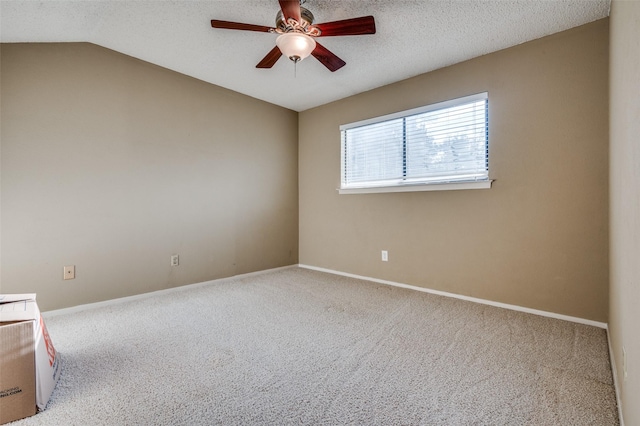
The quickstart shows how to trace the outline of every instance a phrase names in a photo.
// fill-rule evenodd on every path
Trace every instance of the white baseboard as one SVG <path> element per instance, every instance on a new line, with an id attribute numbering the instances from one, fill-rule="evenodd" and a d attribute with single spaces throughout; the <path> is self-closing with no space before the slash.
<path id="1" fill-rule="evenodd" d="M 42 312 L 43 317 L 47 318 L 70 313 L 75 313 L 136 300 L 141 300 L 155 296 L 164 294 L 168 294 L 179 291 L 196 288 L 231 279 L 244 278 L 297 267 L 299 265 L 291 265 L 280 267 L 237 275 L 203 282 L 154 291 L 130 296 L 92 303 L 54 310 Z"/>
<path id="2" fill-rule="evenodd" d="M 624 421 L 623 416 L 622 405 L 620 396 L 619 385 L 615 360 L 612 343 L 611 344 L 610 332 L 607 327 L 607 338 L 610 360 L 615 391 L 618 410 L 620 426 L 624 426 Z"/>
<path id="3" fill-rule="evenodd" d="M 534 314 L 607 329 L 607 323 L 600 322 L 576 317 L 509 304 L 452 293 L 385 280 L 364 276 L 303 264 L 297 264 L 227 277 L 203 282 L 165 289 L 103 301 L 43 312 L 43 316 L 48 317 L 64 314 L 83 311 L 130 301 L 143 299 L 162 294 L 166 294 L 191 288 L 195 288 L 234 278 L 240 278 L 261 275 L 266 273 L 298 267 L 343 276 L 409 289 L 463 300 L 512 310 Z"/>
<path id="4" fill-rule="evenodd" d="M 607 329 L 607 323 L 600 322 L 556 313 L 545 311 L 514 305 L 452 293 L 421 287 L 406 284 L 348 273 L 309 265 L 299 264 L 299 267 L 333 274 L 385 284 L 394 286 L 458 299 L 503 308 L 543 316 L 597 327 Z"/>

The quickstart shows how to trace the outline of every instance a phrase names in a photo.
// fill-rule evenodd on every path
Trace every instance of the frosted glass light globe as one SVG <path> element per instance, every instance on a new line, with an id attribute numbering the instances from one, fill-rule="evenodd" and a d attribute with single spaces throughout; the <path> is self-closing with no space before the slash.
<path id="1" fill-rule="evenodd" d="M 294 62 L 297 62 L 302 60 L 309 56 L 316 46 L 316 43 L 314 39 L 306 34 L 292 32 L 280 35 L 276 40 L 276 44 L 282 53 L 287 57 Z"/>

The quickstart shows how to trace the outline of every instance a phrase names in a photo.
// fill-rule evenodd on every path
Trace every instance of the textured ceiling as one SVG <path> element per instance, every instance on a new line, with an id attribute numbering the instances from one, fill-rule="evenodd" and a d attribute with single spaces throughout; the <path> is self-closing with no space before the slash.
<path id="1" fill-rule="evenodd" d="M 271 26 L 275 26 L 275 16 L 279 8 L 277 0 L 196 1 L 134 1 L 92 0 L 66 1 L 0 0 L 0 41 L 5 42 L 90 42 L 244 94 L 294 110 L 300 111 L 485 54 L 609 16 L 610 0 L 307 0 L 302 2 L 314 15 L 317 23 L 370 15 L 375 16 L 377 33 L 373 35 L 322 38 L 321 43 L 348 64 L 333 74 L 312 57 L 298 63 L 296 76 L 293 63 L 283 57 L 270 69 L 256 69 L 255 65 L 275 46 L 276 34 L 216 29 L 210 28 L 210 20 L 215 19 Z"/>

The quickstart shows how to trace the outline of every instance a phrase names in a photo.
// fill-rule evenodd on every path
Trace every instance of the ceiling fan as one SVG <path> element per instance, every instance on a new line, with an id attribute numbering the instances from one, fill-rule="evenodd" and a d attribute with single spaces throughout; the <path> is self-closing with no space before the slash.
<path id="1" fill-rule="evenodd" d="M 315 40 L 318 37 L 375 34 L 375 22 L 373 16 L 368 16 L 317 24 L 313 24 L 314 16 L 309 10 L 300 5 L 300 0 L 279 0 L 281 10 L 276 14 L 276 28 L 271 27 L 217 20 L 211 20 L 211 27 L 216 28 L 275 33 L 279 34 L 274 48 L 257 64 L 256 68 L 271 68 L 283 54 L 295 63 L 296 63 L 311 55 L 321 62 L 328 69 L 333 72 L 343 67 L 346 63 Z"/>

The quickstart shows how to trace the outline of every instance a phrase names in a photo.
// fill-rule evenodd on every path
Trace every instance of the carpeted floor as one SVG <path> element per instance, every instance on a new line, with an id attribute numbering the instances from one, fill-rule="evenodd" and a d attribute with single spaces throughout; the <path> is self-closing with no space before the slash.
<path id="1" fill-rule="evenodd" d="M 284 425 L 291 424 L 322 425 L 617 425 L 618 417 L 605 331 L 597 328 L 299 268 L 291 268 L 246 278 L 230 279 L 199 287 L 82 312 L 49 317 L 46 324 L 63 361 L 62 377 L 46 410 L 14 425 Z"/>

